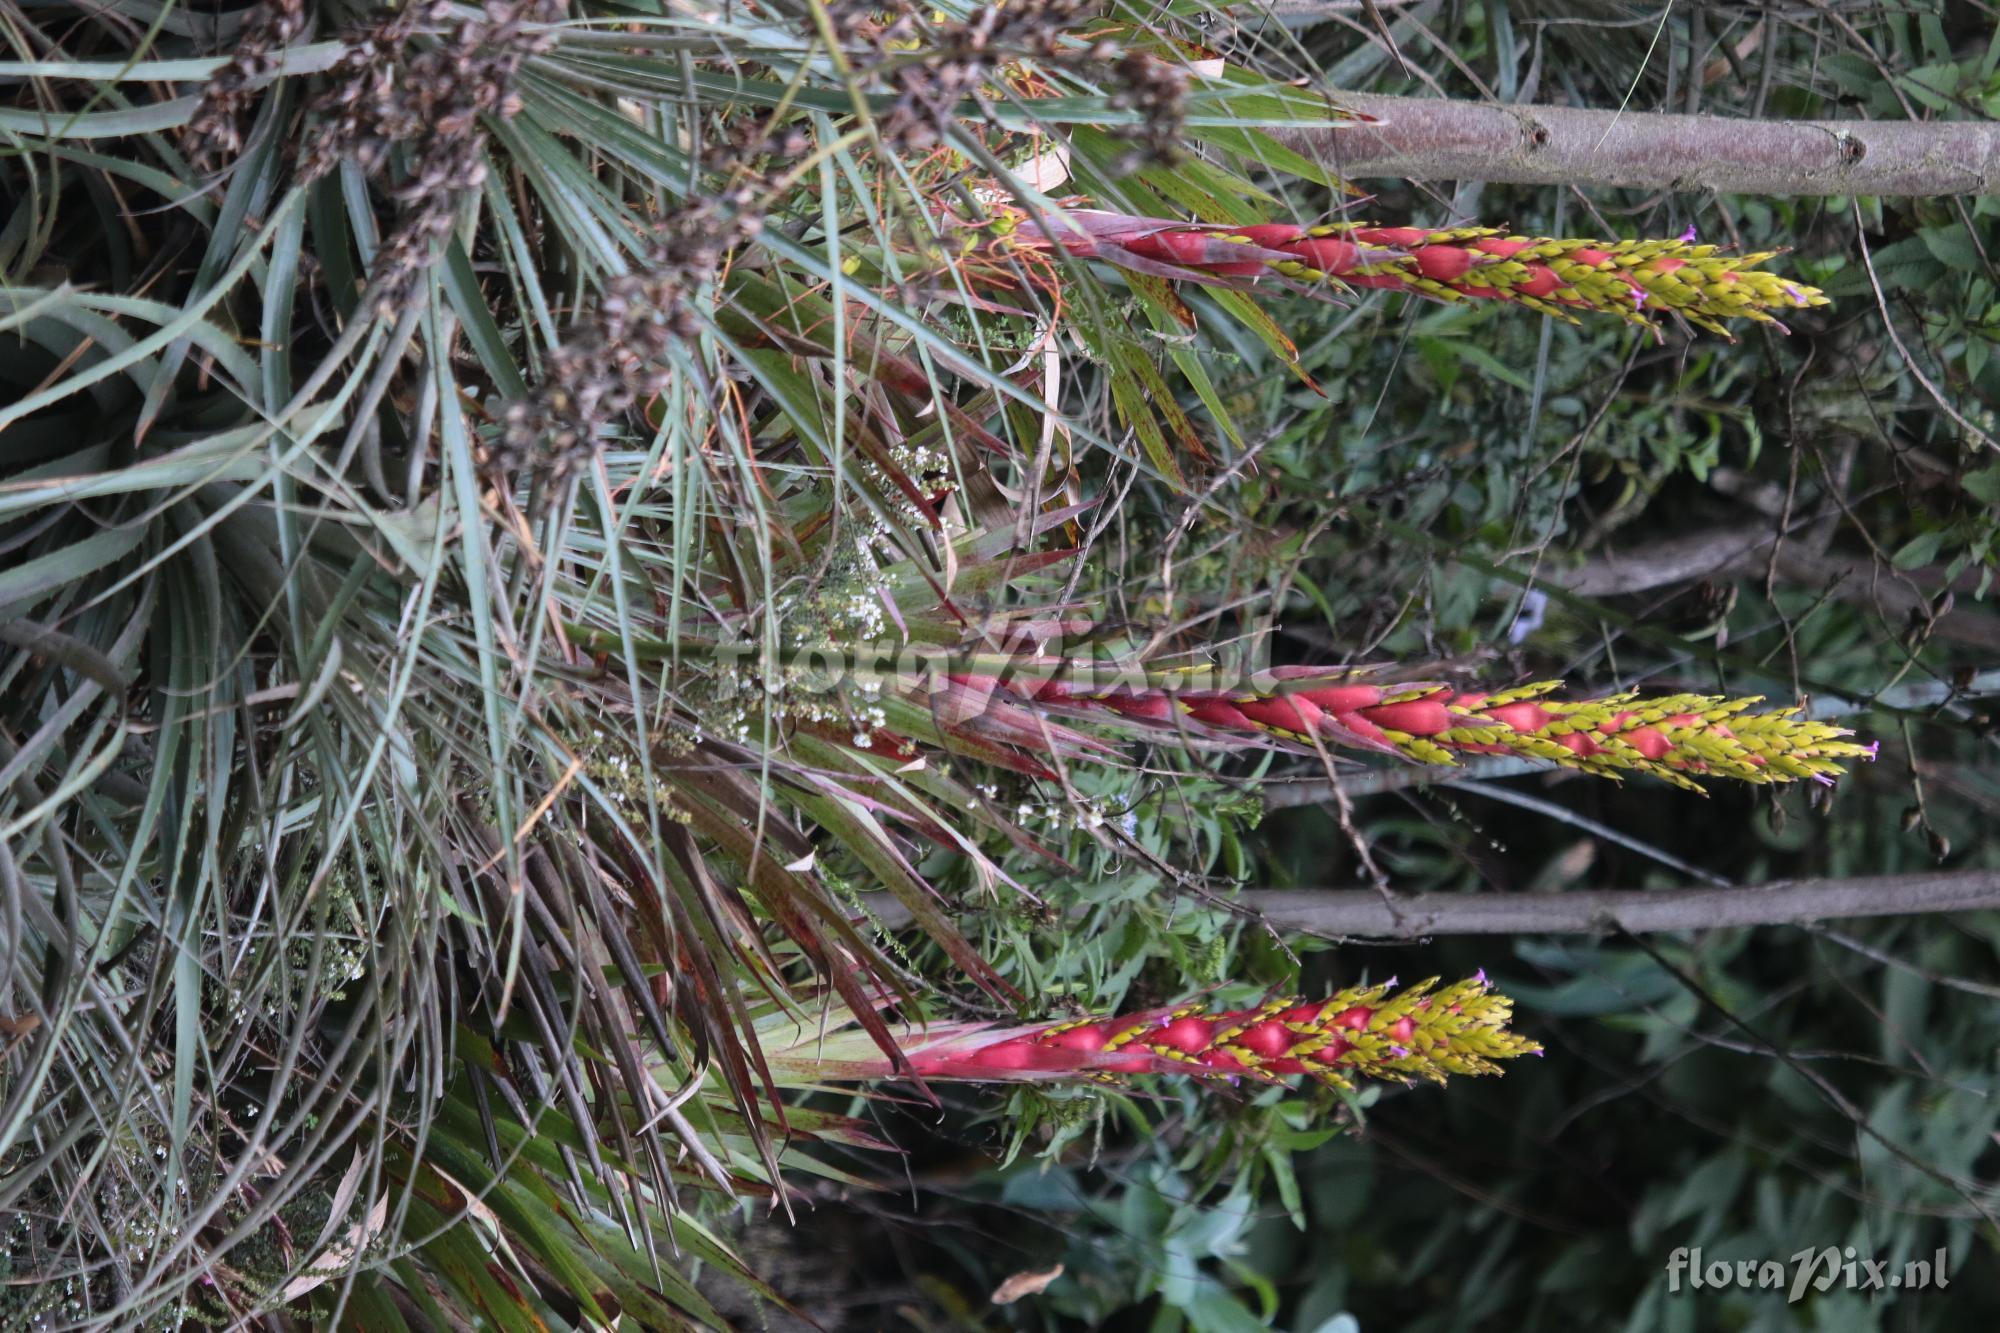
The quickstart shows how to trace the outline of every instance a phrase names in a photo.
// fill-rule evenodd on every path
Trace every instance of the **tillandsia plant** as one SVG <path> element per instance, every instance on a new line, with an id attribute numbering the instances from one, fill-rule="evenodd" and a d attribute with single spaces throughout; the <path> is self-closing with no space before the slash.
<path id="1" fill-rule="evenodd" d="M 997 1071 L 1008 1050 L 1104 1073 L 1113 1059 L 1205 1073 L 1428 1076 L 1515 1054 L 1483 989 L 1101 1023 L 908 1047 L 875 1000 L 949 1012 L 1049 1012 L 965 937 L 943 888 L 1012 892 L 1020 865 L 1064 869 L 994 790 L 1130 758 L 1084 722 L 1148 723 L 1161 741 L 1224 736 L 1356 746 L 1423 761 L 1498 750 L 1668 777 L 1823 778 L 1860 749 L 1806 722 L 1707 699 L 1559 701 L 1330 678 L 1277 691 L 1021 692 L 951 681 L 942 700 L 870 684 L 814 695 L 776 663 L 730 673 L 689 644 L 805 650 L 889 639 L 1022 656 L 1105 623 L 1116 580 L 1092 542 L 1122 474 L 1142 489 L 1118 516 L 1142 526 L 1195 493 L 1183 460 L 1250 456 L 1166 279 L 1192 279 L 1279 358 L 1291 350 L 1234 285 L 1379 287 L 1705 322 L 1813 306 L 1819 298 L 1692 242 L 1583 244 L 1487 233 L 1283 225 L 1291 184 L 1337 189 L 1329 174 L 1278 150 L 1270 128 L 1347 122 L 1323 95 L 1202 50 L 1199 8 L 1013 0 L 990 8 L 503 0 L 478 4 L 267 1 L 233 10 L 129 0 L 8 11 L 12 59 L 0 73 L 0 550 L 0 1199 L 8 1297 L 61 1293 L 12 1323 L 161 1329 L 290 1319 L 323 1327 L 680 1327 L 719 1318 L 672 1256 L 757 1284 L 701 1220 L 710 1199 L 781 1198 L 800 1143 L 865 1137 L 775 1078 L 758 1006 L 834 994 L 887 1072 Z M 856 885 L 890 893 L 915 924 L 891 933 L 851 910 Z M 1028 207 L 1065 182 L 1132 215 Z M 1010 235 L 966 232 L 974 206 L 1020 212 Z M 1121 847 L 1096 805 L 1088 834 Z"/>
<path id="2" fill-rule="evenodd" d="M 1494 991 L 1483 973 L 1437 990 L 1437 977 L 1397 991 L 1395 981 L 1345 989 L 1321 1001 L 1279 996 L 1247 1010 L 1214 1009 L 1194 1004 L 1111 1017 L 1081 1019 L 1029 1029 L 930 1029 L 911 1034 L 903 1043 L 913 1075 L 926 1079 L 1035 1080 L 1065 1077 L 1168 1073 L 1224 1080 L 1281 1081 L 1300 1074 L 1333 1088 L 1352 1089 L 1351 1075 L 1384 1080 L 1444 1082 L 1450 1075 L 1488 1075 L 1502 1072 L 1498 1062 L 1543 1051 L 1537 1043 L 1509 1030 L 1512 1002 Z"/>
<path id="3" fill-rule="evenodd" d="M 1731 256 L 1721 247 L 1696 243 L 1692 229 L 1680 238 L 1606 241 L 1519 236 L 1494 227 L 1426 228 L 1345 223 L 1310 227 L 1286 222 L 1237 225 L 1137 217 L 1077 207 L 1037 219 L 1010 208 L 989 225 L 1000 233 L 994 247 L 1053 248 L 1157 277 L 1221 285 L 1271 279 L 1346 288 L 1406 291 L 1440 301 L 1500 300 L 1571 321 L 1578 310 L 1612 314 L 1658 333 L 1660 315 L 1675 315 L 1712 332 L 1730 336 L 1724 321 L 1736 317 L 1783 327 L 1773 310 L 1802 310 L 1830 304 L 1822 291 L 1761 270 L 1777 251 Z"/>
<path id="4" fill-rule="evenodd" d="M 978 716 L 991 712 L 991 700 L 1028 702 L 1083 717 L 1108 715 L 1160 729 L 1190 728 L 1203 737 L 1263 736 L 1295 744 L 1356 748 L 1423 764 L 1452 765 L 1464 756 L 1513 754 L 1604 776 L 1644 773 L 1697 792 L 1704 774 L 1759 784 L 1809 780 L 1828 785 L 1842 770 L 1842 759 L 1874 759 L 1878 746 L 1851 741 L 1851 730 L 1801 716 L 1798 708 L 1751 713 L 1761 699 L 1682 694 L 1647 696 L 1632 691 L 1583 701 L 1552 697 L 1562 682 L 1541 682 L 1497 692 L 1459 690 L 1436 682 L 1367 683 L 1365 672 L 1296 666 L 1268 672 L 1274 687 L 1259 691 L 1176 687 L 1166 672 L 1159 687 L 1093 689 L 1056 678 L 1038 681 L 963 674 L 950 676 L 951 685 L 971 696 L 957 699 L 953 711 Z"/>

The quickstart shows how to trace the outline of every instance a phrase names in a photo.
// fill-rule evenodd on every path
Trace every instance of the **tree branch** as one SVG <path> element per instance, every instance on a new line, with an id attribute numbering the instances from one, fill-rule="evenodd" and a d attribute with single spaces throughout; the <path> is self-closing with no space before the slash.
<path id="1" fill-rule="evenodd" d="M 1638 933 L 1772 925 L 1800 925 L 1828 919 L 2000 909 L 2000 871 L 1978 870 L 1950 873 L 1778 882 L 1757 887 L 1650 891 L 1586 891 L 1545 894 L 1502 893 L 1428 894 L 1390 900 L 1374 890 L 1266 890 L 1245 892 L 1235 901 L 1275 928 L 1344 937 L 1411 939 L 1435 936 L 1525 933 L 1603 934 L 1621 930 Z"/>
<path id="2" fill-rule="evenodd" d="M 1927 622 L 1931 633 L 1991 654 L 2000 654 L 2000 620 L 1965 605 L 1933 614 L 1932 599 L 1946 590 L 1974 593 L 1980 580 L 1976 569 L 1950 581 L 1939 568 L 1908 571 L 1881 568 L 1872 560 L 1817 553 L 1800 541 L 1788 541 L 1777 548 L 1777 579 L 1799 587 L 1828 589 L 1843 602 L 1872 608 L 1898 630 L 1916 622 Z M 1548 573 L 1547 580 L 1583 597 L 1596 598 L 1632 593 L 1698 578 L 1737 578 L 1762 576 L 1778 538 L 1765 524 L 1747 527 L 1709 530 L 1665 538 L 1624 552 L 1597 556 L 1576 569 Z"/>
<path id="3" fill-rule="evenodd" d="M 2000 125 L 1982 122 L 1778 121 L 1484 103 L 1339 91 L 1330 94 L 1338 104 L 1377 117 L 1381 122 L 1271 131 L 1287 148 L 1321 160 L 1342 176 L 1663 189 L 1780 195 L 1926 196 L 2000 193 Z"/>
<path id="4" fill-rule="evenodd" d="M 1276 929 L 1350 938 L 1411 939 L 1456 935 L 1645 933 L 1776 925 L 1802 925 L 1825 920 L 1893 915 L 1919 915 L 2000 909 L 2000 870 L 1970 870 L 1958 872 L 1772 882 L 1761 886 L 1644 891 L 1592 890 L 1544 894 L 1483 892 L 1386 898 L 1375 889 L 1248 890 L 1229 901 Z M 886 930 L 911 925 L 910 911 L 890 894 L 864 895 L 869 914 Z"/>

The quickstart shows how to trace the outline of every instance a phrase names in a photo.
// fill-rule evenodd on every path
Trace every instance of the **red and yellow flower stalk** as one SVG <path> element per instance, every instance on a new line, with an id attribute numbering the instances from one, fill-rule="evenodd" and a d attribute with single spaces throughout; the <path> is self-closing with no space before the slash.
<path id="1" fill-rule="evenodd" d="M 1431 229 L 1344 223 L 1314 227 L 1279 222 L 1242 226 L 1137 217 L 1090 209 L 1070 209 L 1035 220 L 1017 211 L 1002 211 L 999 248 L 1057 249 L 1157 277 L 1238 286 L 1268 278 L 1412 292 L 1442 301 L 1503 300 L 1574 322 L 1574 311 L 1596 310 L 1657 331 L 1654 315 L 1670 313 L 1728 337 L 1722 320 L 1738 317 L 1782 326 L 1771 311 L 1828 305 L 1828 298 L 1816 288 L 1794 283 L 1759 268 L 1778 254 L 1777 250 L 1730 257 L 1719 246 L 1695 243 L 1692 229 L 1681 238 L 1608 241 L 1519 236 L 1493 227 Z"/>
<path id="2" fill-rule="evenodd" d="M 1282 668 L 1271 674 L 1277 687 L 1267 692 L 1128 687 L 1091 691 L 1057 679 L 1004 684 L 997 677 L 954 675 L 953 687 L 989 699 L 1012 699 L 1078 715 L 1114 716 L 1125 721 L 1193 731 L 1199 737 L 1266 736 L 1280 741 L 1373 750 L 1424 764 L 1453 765 L 1463 756 L 1512 754 L 1614 778 L 1630 773 L 1650 774 L 1689 790 L 1702 791 L 1697 776 L 1717 776 L 1758 784 L 1810 780 L 1829 785 L 1843 771 L 1841 760 L 1875 757 L 1876 747 L 1847 740 L 1853 732 L 1803 716 L 1797 707 L 1754 713 L 1748 710 L 1763 700 L 1684 693 L 1648 697 L 1629 692 L 1578 701 L 1553 697 L 1561 682 L 1540 682 L 1498 692 L 1465 691 L 1432 681 L 1379 685 L 1310 668 Z"/>
<path id="3" fill-rule="evenodd" d="M 1300 1074 L 1326 1085 L 1349 1089 L 1351 1075 L 1404 1082 L 1501 1073 L 1500 1061 L 1543 1050 L 1538 1044 L 1507 1029 L 1513 1006 L 1481 973 L 1436 991 L 1436 977 L 1395 993 L 1396 982 L 1350 988 L 1318 1002 L 1292 997 L 1275 998 L 1253 1009 L 1220 1010 L 1198 1004 L 1021 1029 L 933 1029 L 903 1038 L 910 1072 L 926 1080 L 1014 1081 L 1156 1073 L 1277 1082 Z"/>

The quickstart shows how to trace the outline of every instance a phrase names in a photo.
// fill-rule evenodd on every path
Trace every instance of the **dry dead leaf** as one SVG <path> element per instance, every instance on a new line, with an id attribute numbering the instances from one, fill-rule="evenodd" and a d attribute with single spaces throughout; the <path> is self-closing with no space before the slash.
<path id="1" fill-rule="evenodd" d="M 1064 1265 L 1059 1263 L 1050 1269 L 1042 1272 L 1024 1271 L 1013 1275 L 1004 1280 L 992 1294 L 991 1303 L 995 1305 L 1007 1305 L 1024 1297 L 1040 1293 L 1065 1273 Z"/>

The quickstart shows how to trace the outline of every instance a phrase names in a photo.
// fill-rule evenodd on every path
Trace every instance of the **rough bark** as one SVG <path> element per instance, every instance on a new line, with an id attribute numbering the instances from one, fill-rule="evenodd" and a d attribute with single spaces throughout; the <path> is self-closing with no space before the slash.
<path id="1" fill-rule="evenodd" d="M 2000 193 L 2000 125 L 1984 122 L 1762 121 L 1527 105 L 1509 105 L 1336 91 L 1333 100 L 1382 122 L 1272 131 L 1288 148 L 1324 161 L 1344 177 L 1474 181 L 1789 195 L 1925 196 Z"/>
<path id="2" fill-rule="evenodd" d="M 1406 939 L 1450 935 L 1566 933 L 1576 934 L 1639 933 L 1773 925 L 1801 925 L 1830 919 L 2000 909 L 2000 871 L 1977 870 L 1965 872 L 1779 882 L 1756 887 L 1649 891 L 1587 891 L 1546 894 L 1490 893 L 1421 895 L 1391 900 L 1373 890 L 1274 890 L 1246 892 L 1237 901 L 1276 928 L 1347 937 Z"/>

